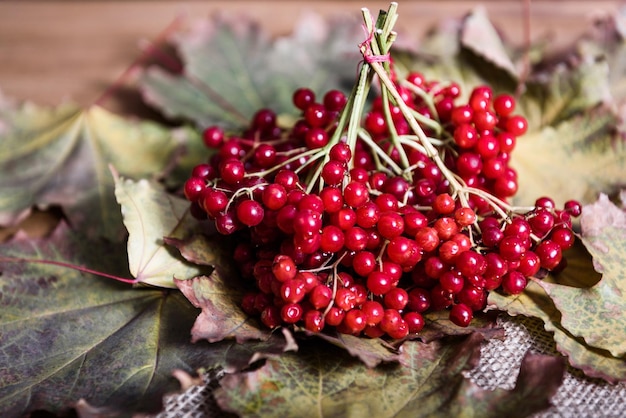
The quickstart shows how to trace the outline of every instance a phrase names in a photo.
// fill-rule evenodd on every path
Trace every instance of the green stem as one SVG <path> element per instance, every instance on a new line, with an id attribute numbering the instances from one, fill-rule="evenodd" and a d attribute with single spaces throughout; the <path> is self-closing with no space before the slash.
<path id="1" fill-rule="evenodd" d="M 359 138 L 368 145 L 375 155 L 384 160 L 392 169 L 396 175 L 401 175 L 404 170 L 394 162 L 391 158 L 369 135 L 365 130 L 361 130 L 359 134 Z"/>
<path id="2" fill-rule="evenodd" d="M 424 148 L 428 157 L 437 165 L 445 178 L 449 181 L 452 192 L 458 194 L 462 206 L 469 206 L 469 204 L 466 193 L 463 193 L 465 186 L 461 184 L 453 174 L 446 166 L 435 147 L 430 141 L 413 115 L 411 110 L 403 100 L 381 63 L 373 62 L 369 64 L 381 81 L 389 91 L 393 98 L 396 100 L 397 104 L 412 130 L 417 136 L 420 143 Z"/>

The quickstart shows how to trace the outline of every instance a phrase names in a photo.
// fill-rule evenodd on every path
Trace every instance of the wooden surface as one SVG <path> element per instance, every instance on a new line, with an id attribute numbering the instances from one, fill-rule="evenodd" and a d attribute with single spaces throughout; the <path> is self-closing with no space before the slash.
<path id="1" fill-rule="evenodd" d="M 71 99 L 82 104 L 91 103 L 106 87 L 116 80 L 141 52 L 141 46 L 155 39 L 179 16 L 202 17 L 218 12 L 247 14 L 260 21 L 269 32 L 277 35 L 289 33 L 296 18 L 307 10 L 323 15 L 350 14 L 358 17 L 360 8 L 367 7 L 374 11 L 388 6 L 388 1 L 245 1 L 231 0 L 227 1 L 125 1 L 0 1 L 0 89 L 5 95 L 22 100 L 28 99 L 43 104 L 55 104 L 64 99 Z M 519 0 L 453 1 L 449 0 L 429 1 L 415 1 L 405 0 L 399 2 L 400 17 L 397 28 L 402 35 L 418 39 L 429 27 L 447 17 L 459 17 L 479 3 L 485 6 L 491 19 L 499 26 L 507 37 L 521 44 L 523 31 L 523 2 Z M 531 5 L 532 37 L 551 36 L 553 48 L 562 47 L 577 37 L 583 29 L 589 27 L 594 16 L 615 11 L 622 1 L 546 1 L 534 0 Z"/>

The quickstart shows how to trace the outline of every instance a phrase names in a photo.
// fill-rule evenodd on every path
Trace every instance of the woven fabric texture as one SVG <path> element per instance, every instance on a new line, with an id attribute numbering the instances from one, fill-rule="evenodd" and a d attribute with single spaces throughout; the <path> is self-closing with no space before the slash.
<path id="1" fill-rule="evenodd" d="M 501 388 L 512 389 L 515 384 L 523 356 L 529 351 L 534 353 L 558 355 L 551 333 L 545 331 L 542 321 L 534 318 L 501 316 L 497 321 L 506 331 L 505 340 L 489 340 L 481 349 L 481 360 L 476 368 L 468 372 L 466 376 L 482 388 L 489 389 Z M 568 367 L 563 383 L 552 400 L 552 407 L 534 416 L 533 418 L 569 418 L 573 417 L 616 418 L 626 417 L 626 383 L 610 384 L 600 379 L 589 379 L 578 370 Z M 195 386 L 180 394 L 166 397 L 164 411 L 155 418 L 216 418 L 231 417 L 219 409 L 212 396 L 212 392 L 218 385 L 220 375 L 214 372 L 204 376 L 205 385 Z"/>

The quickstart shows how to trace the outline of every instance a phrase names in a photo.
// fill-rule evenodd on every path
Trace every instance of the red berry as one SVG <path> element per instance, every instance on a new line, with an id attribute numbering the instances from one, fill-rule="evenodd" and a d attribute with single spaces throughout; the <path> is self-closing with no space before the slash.
<path id="1" fill-rule="evenodd" d="M 303 280 L 297 279 L 292 279 L 284 282 L 281 286 L 280 291 L 280 295 L 283 301 L 293 303 L 298 303 L 304 298 L 305 294 L 305 284 Z"/>
<path id="2" fill-rule="evenodd" d="M 379 271 L 373 271 L 367 276 L 366 285 L 367 289 L 375 295 L 383 295 L 389 291 L 393 286 L 391 277 L 387 274 L 383 272 Z"/>
<path id="3" fill-rule="evenodd" d="M 524 134 L 527 130 L 528 124 L 525 118 L 519 115 L 515 115 L 510 117 L 506 120 L 506 124 L 505 127 L 507 131 L 516 136 L 520 136 Z"/>
<path id="4" fill-rule="evenodd" d="M 502 284 L 502 288 L 505 293 L 509 294 L 514 295 L 522 293 L 525 288 L 527 284 L 527 280 L 525 276 L 521 273 L 517 271 L 512 271 L 503 276 Z"/>
<path id="5" fill-rule="evenodd" d="M 352 152 L 348 144 L 344 142 L 339 142 L 331 147 L 329 154 L 330 159 L 341 162 L 346 163 L 351 159 Z"/>
<path id="6" fill-rule="evenodd" d="M 344 93 L 338 90 L 330 90 L 324 95 L 323 99 L 323 103 L 327 110 L 332 111 L 338 112 L 342 110 L 347 102 L 347 99 Z"/>
<path id="7" fill-rule="evenodd" d="M 343 320 L 345 315 L 344 311 L 337 307 L 333 306 L 329 310 L 326 314 L 324 319 L 325 319 L 326 324 L 332 326 L 338 326 Z"/>
<path id="8" fill-rule="evenodd" d="M 352 309 L 347 311 L 344 318 L 343 323 L 347 329 L 348 333 L 355 335 L 357 335 L 365 329 L 366 325 L 367 315 L 359 309 Z"/>
<path id="9" fill-rule="evenodd" d="M 305 110 L 307 107 L 315 102 L 315 95 L 313 91 L 309 89 L 305 88 L 300 88 L 295 91 L 293 95 L 293 102 L 296 107 L 301 110 Z"/>
<path id="10" fill-rule="evenodd" d="M 209 148 L 217 149 L 223 144 L 224 140 L 224 131 L 220 127 L 216 126 L 210 126 L 204 130 L 202 136 L 204 144 Z"/>
<path id="11" fill-rule="evenodd" d="M 206 186 L 206 182 L 202 179 L 197 177 L 192 177 L 185 181 L 184 188 L 184 194 L 188 201 L 194 202 L 198 200 Z"/>
<path id="12" fill-rule="evenodd" d="M 409 297 L 407 291 L 401 288 L 396 287 L 391 289 L 384 296 L 384 303 L 386 308 L 395 309 L 399 311 L 403 310 L 409 301 Z"/>
<path id="13" fill-rule="evenodd" d="M 344 244 L 344 233 L 341 229 L 336 226 L 332 225 L 327 225 L 322 229 L 321 236 L 320 249 L 325 252 L 332 253 L 337 253 L 343 248 Z"/>
<path id="14" fill-rule="evenodd" d="M 280 254 L 274 257 L 272 265 L 272 272 L 274 276 L 278 281 L 283 282 L 294 279 L 297 273 L 297 268 L 292 258 L 286 255 Z"/>
<path id="15" fill-rule="evenodd" d="M 328 306 L 332 299 L 332 290 L 327 286 L 323 284 L 318 284 L 311 290 L 308 296 L 309 301 L 315 309 L 323 309 Z"/>
<path id="16" fill-rule="evenodd" d="M 220 173 L 220 177 L 229 185 L 235 185 L 243 179 L 245 174 L 245 168 L 243 162 L 239 160 L 234 159 L 230 159 L 225 161 L 221 164 L 219 169 Z"/>
<path id="17" fill-rule="evenodd" d="M 281 318 L 285 323 L 292 324 L 298 322 L 301 318 L 303 314 L 303 310 L 300 304 L 294 303 L 286 303 L 281 309 L 280 314 Z"/>
<path id="18" fill-rule="evenodd" d="M 562 251 L 561 246 L 557 243 L 551 240 L 544 240 L 535 248 L 535 252 L 539 257 L 541 261 L 541 267 L 542 267 L 548 270 L 552 270 L 556 268 L 561 261 L 562 257 Z"/>
<path id="19" fill-rule="evenodd" d="M 433 208 L 437 213 L 442 215 L 451 214 L 455 209 L 456 204 L 454 200 L 448 193 L 443 193 L 438 195 L 433 203 Z"/>
<path id="20" fill-rule="evenodd" d="M 273 210 L 277 210 L 283 207 L 287 202 L 287 193 L 285 189 L 281 184 L 274 183 L 267 186 L 263 191 L 262 195 L 262 199 L 263 203 L 267 209 Z"/>
<path id="21" fill-rule="evenodd" d="M 402 234 L 404 230 L 404 221 L 401 215 L 395 212 L 385 212 L 381 214 L 378 222 L 377 229 L 381 235 L 385 238 L 389 239 L 393 238 Z"/>
<path id="22" fill-rule="evenodd" d="M 366 203 L 369 199 L 369 194 L 366 184 L 359 182 L 353 181 L 348 183 L 344 189 L 344 200 L 347 205 L 353 208 L 357 208 L 361 206 Z"/>
<path id="23" fill-rule="evenodd" d="M 402 318 L 406 323 L 409 329 L 409 333 L 414 334 L 421 332 L 425 325 L 425 321 L 423 317 L 420 313 L 416 312 L 409 312 L 404 314 Z"/>
<path id="24" fill-rule="evenodd" d="M 468 123 L 458 125 L 455 129 L 453 134 L 454 140 L 459 147 L 465 149 L 471 148 L 477 144 L 478 138 L 478 134 L 475 129 L 472 125 Z"/>
<path id="25" fill-rule="evenodd" d="M 554 229 L 550 234 L 550 239 L 555 242 L 560 246 L 562 250 L 566 250 L 571 248 L 574 244 L 575 238 L 573 232 L 568 228 L 563 226 L 559 226 Z"/>
<path id="26" fill-rule="evenodd" d="M 247 226 L 254 226 L 260 224 L 263 219 L 264 215 L 264 211 L 262 206 L 257 202 L 253 200 L 248 199 L 240 202 L 237 206 L 236 211 L 237 215 L 237 219 L 243 224 Z"/>
<path id="27" fill-rule="evenodd" d="M 321 332 L 324 327 L 325 323 L 323 313 L 317 310 L 308 310 L 304 315 L 304 326 L 306 330 L 316 333 Z"/>
<path id="28" fill-rule="evenodd" d="M 495 112 L 500 116 L 509 116 L 515 109 L 516 102 L 513 96 L 506 94 L 500 94 L 494 98 L 493 105 Z"/>
<path id="29" fill-rule="evenodd" d="M 467 327 L 470 323 L 473 317 L 472 309 L 468 306 L 462 303 L 459 303 L 454 305 L 450 311 L 449 316 L 450 320 L 455 324 L 461 327 Z"/>

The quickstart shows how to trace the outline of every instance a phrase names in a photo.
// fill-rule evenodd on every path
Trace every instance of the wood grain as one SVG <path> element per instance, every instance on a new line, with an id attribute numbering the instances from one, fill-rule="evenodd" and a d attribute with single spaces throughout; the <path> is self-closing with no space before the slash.
<path id="1" fill-rule="evenodd" d="M 232 1 L 86 1 L 0 1 L 0 90 L 8 96 L 23 100 L 27 99 L 43 104 L 55 104 L 64 99 L 71 99 L 81 104 L 91 103 L 108 86 L 115 81 L 141 53 L 142 40 L 154 40 L 175 19 L 180 16 L 199 17 L 218 13 L 244 13 L 256 19 L 271 33 L 277 35 L 289 33 L 296 18 L 307 10 L 326 16 L 336 14 L 358 15 L 361 6 L 374 10 L 387 7 L 388 1 Z M 478 4 L 483 4 L 492 19 L 510 39 L 521 42 L 523 32 L 522 1 L 405 1 L 400 2 L 400 18 L 397 27 L 402 36 L 412 37 L 417 40 L 434 24 L 446 18 L 459 17 Z M 532 38 L 550 36 L 554 48 L 562 47 L 580 35 L 584 28 L 589 28 L 593 16 L 614 11 L 619 7 L 620 1 L 535 1 L 531 3 Z"/>

